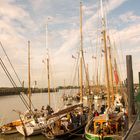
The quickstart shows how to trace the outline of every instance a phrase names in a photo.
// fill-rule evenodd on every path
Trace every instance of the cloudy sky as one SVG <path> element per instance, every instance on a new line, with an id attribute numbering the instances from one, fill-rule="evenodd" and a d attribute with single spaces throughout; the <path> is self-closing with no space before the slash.
<path id="1" fill-rule="evenodd" d="M 47 80 L 46 67 L 42 60 L 45 60 L 46 56 L 46 47 L 50 48 L 49 49 L 51 65 L 51 80 L 53 85 L 64 85 L 64 78 L 67 84 L 69 84 L 71 80 L 75 62 L 71 55 L 77 56 L 78 49 L 80 45 L 79 30 L 79 6 L 80 0 L 0 0 L 0 40 L 4 47 L 22 82 L 24 80 L 27 86 L 28 69 L 27 64 L 28 64 L 27 57 L 27 43 L 29 39 L 31 42 L 31 74 L 32 86 L 36 79 L 38 86 L 42 87 L 47 87 Z M 139 0 L 105 0 L 104 3 L 104 9 L 107 15 L 108 23 L 107 27 L 114 45 L 114 41 L 119 54 L 120 71 L 120 75 L 125 79 L 125 56 L 131 54 L 133 57 L 134 79 L 137 83 L 138 79 L 138 73 L 140 70 L 140 46 L 139 48 L 140 40 L 140 12 L 139 7 L 140 3 Z M 92 79 L 94 72 L 94 68 L 92 56 L 95 56 L 97 35 L 100 27 L 100 23 L 99 0 L 83 0 L 83 34 L 84 38 L 83 43 L 86 61 L 89 66 L 90 79 Z M 8 79 L 5 75 L 2 69 L 0 67 L 0 86 L 11 86 L 11 85 Z M 0 49 L 0 55 L 2 59 L 11 73 L 17 83 L 16 78 L 11 70 L 11 69 L 1 48 Z M 46 24 L 48 24 L 48 31 L 46 37 Z"/>

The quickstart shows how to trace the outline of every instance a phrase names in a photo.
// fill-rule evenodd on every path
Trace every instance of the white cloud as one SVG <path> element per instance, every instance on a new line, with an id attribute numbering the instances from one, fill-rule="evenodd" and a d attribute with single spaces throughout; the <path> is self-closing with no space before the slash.
<path id="1" fill-rule="evenodd" d="M 140 17 L 136 15 L 135 15 L 133 11 L 130 11 L 124 14 L 119 17 L 121 21 L 125 23 L 134 22 L 140 21 Z"/>
<path id="2" fill-rule="evenodd" d="M 109 11 L 111 11 L 115 9 L 121 5 L 128 0 L 110 0 L 106 3 L 106 7 L 110 8 L 109 9 Z"/>
<path id="3" fill-rule="evenodd" d="M 139 56 L 140 50 L 139 46 L 140 42 L 140 34 L 139 36 L 140 28 L 140 24 L 138 23 L 134 23 L 120 30 L 113 29 L 115 30 L 111 31 L 115 33 L 113 37 L 115 40 L 116 46 L 118 50 L 118 57 L 120 58 L 119 62 L 120 60 L 119 64 L 122 69 L 122 74 L 124 75 L 124 79 L 126 75 L 126 64 L 125 66 L 126 59 L 126 55 L 132 55 L 133 62 L 133 66 L 134 80 L 136 82 L 138 82 L 138 78 L 137 74 L 139 70 Z"/>
<path id="4" fill-rule="evenodd" d="M 40 10 L 44 4 L 48 4 L 43 2 L 46 2 L 43 0 L 29 0 L 29 1 L 31 4 L 33 9 L 36 10 Z"/>
<path id="5" fill-rule="evenodd" d="M 90 16 L 89 15 L 91 16 L 92 14 L 93 16 L 94 10 L 95 9 L 97 5 L 93 6 L 95 5 L 89 6 L 87 6 L 83 5 L 82 10 L 83 8 L 83 13 L 86 17 L 86 15 Z"/>
<path id="6" fill-rule="evenodd" d="M 27 67 L 26 68 L 27 62 L 26 64 L 27 52 L 27 40 L 29 40 L 29 38 L 25 36 L 27 35 L 32 26 L 33 28 L 35 27 L 35 23 L 34 22 L 31 18 L 30 15 L 24 8 L 10 0 L 10 1 L 1 0 L 0 3 L 0 40 L 2 43 L 15 68 L 21 79 L 25 79 L 26 75 L 26 71 Z M 5 61 L 5 63 L 9 70 L 15 78 L 11 69 L 6 60 L 3 51 L 2 53 L 2 49 L 0 49 L 0 55 Z M 5 84 L 5 82 L 3 82 L 2 81 L 1 86 L 9 86 L 9 84 Z M 7 78 L 5 78 L 5 81 L 7 81 Z"/>

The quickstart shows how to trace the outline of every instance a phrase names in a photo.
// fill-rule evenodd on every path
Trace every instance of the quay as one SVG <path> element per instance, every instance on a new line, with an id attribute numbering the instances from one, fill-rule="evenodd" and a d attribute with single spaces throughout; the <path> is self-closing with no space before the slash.
<path id="1" fill-rule="evenodd" d="M 136 115 L 135 119 L 131 119 L 133 120 L 133 124 L 132 122 L 129 130 L 124 138 L 124 140 L 140 140 L 140 72 L 138 73 L 139 81 L 139 87 L 137 96 L 135 98 L 135 102 L 137 102 L 136 105 L 137 103 L 136 107 L 137 105 L 137 117 Z"/>
<path id="2" fill-rule="evenodd" d="M 140 118 L 139 117 L 140 113 L 137 117 L 136 121 L 134 122 L 134 126 L 133 124 L 131 131 L 130 129 L 130 133 L 129 131 L 127 135 L 124 139 L 125 140 L 140 140 Z"/>

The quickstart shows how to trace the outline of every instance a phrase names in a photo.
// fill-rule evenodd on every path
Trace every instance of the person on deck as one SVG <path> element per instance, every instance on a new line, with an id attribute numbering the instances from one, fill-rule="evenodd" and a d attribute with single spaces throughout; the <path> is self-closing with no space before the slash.
<path id="1" fill-rule="evenodd" d="M 73 124 L 74 130 L 77 126 L 78 122 L 77 117 L 74 113 L 75 112 L 71 112 L 70 114 L 71 118 L 72 126 Z"/>
<path id="2" fill-rule="evenodd" d="M 52 108 L 48 105 L 47 106 L 46 110 L 48 111 L 48 115 L 50 115 L 54 112 Z"/>
<path id="3" fill-rule="evenodd" d="M 96 109 L 93 115 L 93 117 L 99 116 L 99 114 L 97 110 Z"/>
<path id="4" fill-rule="evenodd" d="M 100 110 L 101 110 L 100 114 L 104 114 L 105 110 L 105 106 L 103 105 L 102 105 Z"/>

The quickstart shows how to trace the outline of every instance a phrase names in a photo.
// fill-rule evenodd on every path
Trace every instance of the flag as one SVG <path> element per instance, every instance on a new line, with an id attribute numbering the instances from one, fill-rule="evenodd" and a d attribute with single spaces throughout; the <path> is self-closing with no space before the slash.
<path id="1" fill-rule="evenodd" d="M 114 74 L 116 85 L 118 85 L 119 79 L 118 74 L 116 68 L 114 71 Z"/>
<path id="2" fill-rule="evenodd" d="M 72 54 L 72 58 L 76 59 L 77 58 L 73 55 Z"/>
<path id="3" fill-rule="evenodd" d="M 42 59 L 42 63 L 45 63 L 44 59 L 43 61 Z"/>
<path id="4" fill-rule="evenodd" d="M 105 52 L 102 48 L 102 52 L 105 53 Z"/>
<path id="5" fill-rule="evenodd" d="M 119 78 L 117 70 L 117 63 L 115 58 L 114 61 L 114 75 L 116 83 L 118 86 Z"/>

